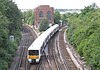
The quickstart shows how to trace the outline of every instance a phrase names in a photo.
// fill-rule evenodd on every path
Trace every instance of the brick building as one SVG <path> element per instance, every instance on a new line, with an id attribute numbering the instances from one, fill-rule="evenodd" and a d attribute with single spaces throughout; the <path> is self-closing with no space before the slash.
<path id="1" fill-rule="evenodd" d="M 54 22 L 54 8 L 49 6 L 50 5 L 41 5 L 37 7 L 34 9 L 34 23 L 35 27 L 38 27 L 41 21 L 41 20 L 46 19 L 48 20 L 49 24 L 51 24 L 51 26 Z"/>

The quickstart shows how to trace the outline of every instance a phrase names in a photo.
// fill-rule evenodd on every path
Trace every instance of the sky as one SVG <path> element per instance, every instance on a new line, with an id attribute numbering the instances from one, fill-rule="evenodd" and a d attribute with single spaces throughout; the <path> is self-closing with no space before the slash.
<path id="1" fill-rule="evenodd" d="M 83 6 L 88 6 L 92 4 L 92 3 L 96 3 L 98 7 L 99 6 L 100 8 L 100 0 L 14 0 L 12 1 L 16 1 L 15 2 L 17 5 L 19 9 L 33 9 L 38 6 L 41 5 L 50 5 L 50 7 L 54 7 L 56 9 L 82 9 L 85 7 Z"/>

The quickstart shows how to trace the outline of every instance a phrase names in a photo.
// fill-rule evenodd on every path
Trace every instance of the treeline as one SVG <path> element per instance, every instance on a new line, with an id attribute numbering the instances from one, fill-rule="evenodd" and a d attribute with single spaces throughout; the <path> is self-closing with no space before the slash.
<path id="1" fill-rule="evenodd" d="M 30 10 L 22 12 L 23 16 L 23 23 L 26 24 L 33 25 L 34 23 L 34 14 L 33 10 Z"/>
<path id="2" fill-rule="evenodd" d="M 100 8 L 97 7 L 95 3 L 94 3 L 91 5 L 86 7 L 82 10 L 80 14 L 75 13 L 73 14 L 69 14 L 69 18 L 67 19 L 68 21 L 68 25 L 67 36 L 70 42 L 77 50 L 82 57 L 84 57 L 88 65 L 91 65 L 89 66 L 93 69 L 91 70 L 100 70 Z"/>
<path id="3" fill-rule="evenodd" d="M 21 13 L 18 9 L 15 3 L 14 3 L 10 0 L 0 0 L 0 70 L 8 70 L 8 68 L 12 59 L 12 57 L 13 57 L 18 45 L 21 38 L 21 34 L 22 24 L 21 20 L 22 22 L 21 17 L 22 17 Z M 9 36 L 14 36 L 14 41 L 13 41 L 9 39 L 11 37 Z"/>

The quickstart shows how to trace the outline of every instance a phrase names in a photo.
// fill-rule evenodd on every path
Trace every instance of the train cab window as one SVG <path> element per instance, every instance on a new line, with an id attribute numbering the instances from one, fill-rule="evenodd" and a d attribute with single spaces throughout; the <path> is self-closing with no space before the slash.
<path id="1" fill-rule="evenodd" d="M 37 50 L 29 50 L 29 55 L 39 55 L 39 51 Z"/>

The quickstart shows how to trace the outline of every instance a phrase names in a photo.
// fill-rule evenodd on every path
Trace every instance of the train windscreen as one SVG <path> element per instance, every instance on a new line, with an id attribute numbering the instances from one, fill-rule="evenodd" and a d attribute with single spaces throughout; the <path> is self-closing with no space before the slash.
<path id="1" fill-rule="evenodd" d="M 39 55 L 39 51 L 37 50 L 29 50 L 29 55 Z"/>

